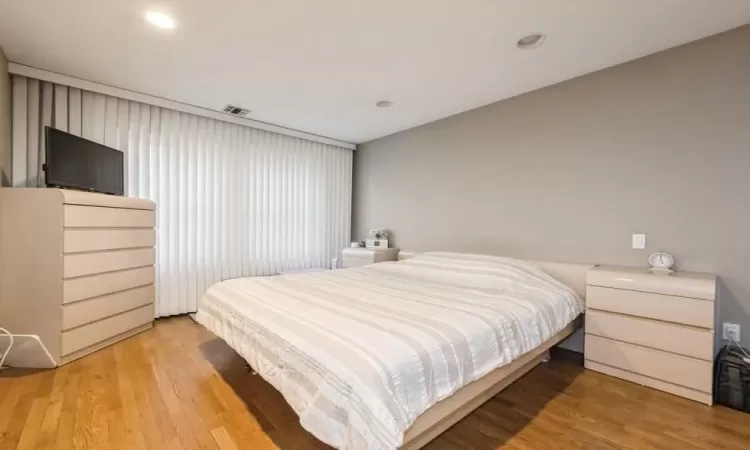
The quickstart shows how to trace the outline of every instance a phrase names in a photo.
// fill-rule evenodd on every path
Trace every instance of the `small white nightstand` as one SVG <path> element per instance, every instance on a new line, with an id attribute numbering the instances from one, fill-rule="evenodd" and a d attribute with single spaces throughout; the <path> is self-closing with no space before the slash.
<path id="1" fill-rule="evenodd" d="M 345 248 L 342 252 L 342 267 L 347 268 L 361 267 L 367 265 L 387 261 L 397 261 L 399 249 L 393 248 L 353 248 Z"/>
<path id="2" fill-rule="evenodd" d="M 601 266 L 590 270 L 587 276 L 584 356 L 586 368 L 707 404 L 712 404 L 715 319 L 716 313 L 716 275 L 710 274 L 677 271 L 670 275 L 656 275 L 643 268 Z"/>

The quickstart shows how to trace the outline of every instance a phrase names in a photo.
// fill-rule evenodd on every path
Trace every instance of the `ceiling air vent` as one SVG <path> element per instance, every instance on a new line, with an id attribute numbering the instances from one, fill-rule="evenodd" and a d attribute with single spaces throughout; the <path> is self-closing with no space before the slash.
<path id="1" fill-rule="evenodd" d="M 250 110 L 231 105 L 228 105 L 224 107 L 222 111 L 229 114 L 242 117 L 246 116 L 250 111 Z"/>

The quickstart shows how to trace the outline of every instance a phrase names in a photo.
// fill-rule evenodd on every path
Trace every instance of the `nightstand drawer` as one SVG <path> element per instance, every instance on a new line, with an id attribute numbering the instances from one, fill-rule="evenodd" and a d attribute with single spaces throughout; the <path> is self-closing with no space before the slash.
<path id="1" fill-rule="evenodd" d="M 586 359 L 631 372 L 708 393 L 712 393 L 712 363 L 633 345 L 615 341 L 587 334 L 585 345 L 585 355 Z"/>
<path id="2" fill-rule="evenodd" d="M 344 254 L 342 257 L 342 266 L 345 268 L 353 268 L 360 267 L 371 264 L 375 263 L 374 258 L 370 255 L 361 254 L 351 255 Z"/>
<path id="3" fill-rule="evenodd" d="M 714 335 L 712 331 L 675 324 L 599 311 L 589 309 L 586 314 L 585 327 L 585 333 L 643 346 L 709 361 L 713 360 L 713 346 Z"/>
<path id="4" fill-rule="evenodd" d="M 588 285 L 655 293 L 674 296 L 704 299 L 713 301 L 716 296 L 716 276 L 712 274 L 678 271 L 669 276 L 651 274 L 647 269 L 632 267 L 599 266 L 597 269 L 589 272 L 587 278 Z"/>
<path id="5" fill-rule="evenodd" d="M 714 305 L 713 301 L 626 290 L 601 287 L 588 285 L 587 289 L 586 304 L 590 308 L 655 319 L 710 329 L 714 329 Z"/>
<path id="6" fill-rule="evenodd" d="M 347 248 L 342 251 L 342 267 L 347 268 L 354 268 L 376 263 L 387 261 L 396 261 L 398 257 L 398 249 L 394 248 L 375 249 L 373 248 Z"/>

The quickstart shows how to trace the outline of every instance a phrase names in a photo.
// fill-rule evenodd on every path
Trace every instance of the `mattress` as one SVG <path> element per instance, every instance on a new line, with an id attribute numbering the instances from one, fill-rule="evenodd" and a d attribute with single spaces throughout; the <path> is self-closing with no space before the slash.
<path id="1" fill-rule="evenodd" d="M 431 251 L 403 261 L 326 272 L 228 280 L 210 287 L 200 302 L 197 320 L 236 350 L 265 380 L 278 389 L 300 418 L 301 425 L 320 440 L 339 449 L 393 449 L 402 445 L 405 431 L 421 413 L 463 387 L 532 350 L 564 328 L 583 312 L 583 302 L 573 291 L 529 263 L 506 258 Z"/>

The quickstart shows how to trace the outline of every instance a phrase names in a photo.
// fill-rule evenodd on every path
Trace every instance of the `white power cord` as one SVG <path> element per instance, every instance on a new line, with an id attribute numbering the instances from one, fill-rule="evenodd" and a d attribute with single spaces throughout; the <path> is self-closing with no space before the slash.
<path id="1" fill-rule="evenodd" d="M 730 339 L 727 348 L 728 353 L 732 354 L 737 357 L 743 360 L 745 363 L 750 364 L 750 356 L 736 340 Z M 736 352 L 731 349 L 732 344 L 739 349 L 742 354 Z"/>
<path id="2" fill-rule="evenodd" d="M 10 352 L 12 348 L 14 342 L 14 338 L 12 334 L 5 329 L 0 327 L 0 331 L 4 332 L 9 338 L 9 343 L 8 347 L 0 359 L 0 369 L 2 369 L 4 364 L 4 362 L 7 356 Z"/>

